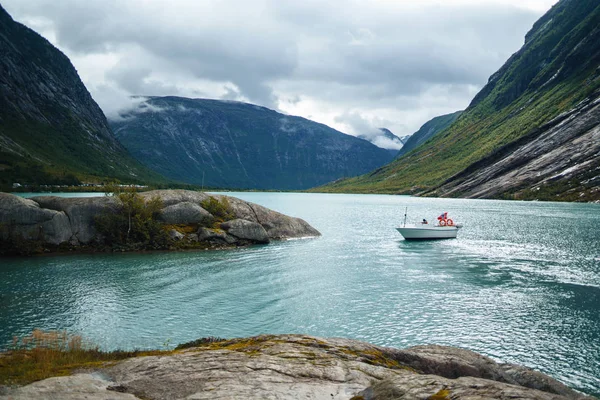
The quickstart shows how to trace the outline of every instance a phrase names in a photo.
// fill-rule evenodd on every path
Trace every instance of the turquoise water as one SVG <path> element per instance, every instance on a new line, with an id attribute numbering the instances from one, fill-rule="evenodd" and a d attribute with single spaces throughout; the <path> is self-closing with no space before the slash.
<path id="1" fill-rule="evenodd" d="M 490 356 L 500 361 L 518 363 L 541 370 L 580 390 L 600 395 L 600 205 L 417 198 L 398 196 L 270 193 L 232 193 L 236 196 L 305 219 L 324 234 L 321 238 L 276 242 L 269 245 L 224 251 L 171 253 L 48 256 L 26 259 L 1 259 L 0 273 L 0 342 L 6 347 L 14 334 L 23 335 L 35 328 L 64 329 L 78 333 L 107 349 L 162 347 L 206 336 L 235 337 L 269 333 L 305 333 L 324 337 L 343 336 L 396 347 L 433 343 L 464 347 Z M 394 228 L 401 223 L 407 206 L 409 223 L 426 217 L 431 221 L 444 210 L 464 226 L 457 239 L 433 242 L 405 242 Z"/>

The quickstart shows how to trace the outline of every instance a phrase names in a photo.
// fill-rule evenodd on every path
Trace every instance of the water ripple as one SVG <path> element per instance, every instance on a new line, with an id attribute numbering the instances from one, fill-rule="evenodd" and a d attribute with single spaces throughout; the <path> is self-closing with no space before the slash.
<path id="1" fill-rule="evenodd" d="M 354 338 L 388 346 L 402 347 L 431 343 L 463 347 L 486 354 L 503 362 L 513 362 L 536 368 L 588 393 L 600 394 L 600 314 L 600 241 L 595 227 L 600 226 L 600 214 L 596 205 L 410 198 L 399 196 L 372 196 L 241 193 L 237 196 L 305 219 L 322 232 L 324 237 L 312 240 L 287 241 L 230 251 L 47 257 L 28 259 L 5 259 L 0 266 L 0 342 L 7 345 L 13 334 L 26 334 L 34 328 L 63 329 L 80 333 L 106 349 L 159 347 L 207 336 L 231 337 L 285 332 Z M 456 240 L 416 243 L 404 241 L 394 229 L 402 221 L 405 206 L 409 208 L 409 219 L 432 218 L 445 210 L 465 225 Z"/>

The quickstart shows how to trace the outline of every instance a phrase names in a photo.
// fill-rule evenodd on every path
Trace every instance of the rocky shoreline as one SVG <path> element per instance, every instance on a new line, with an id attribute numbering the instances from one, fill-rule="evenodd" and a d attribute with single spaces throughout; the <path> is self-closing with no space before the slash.
<path id="1" fill-rule="evenodd" d="M 165 241 L 158 247 L 140 246 L 136 243 L 125 246 L 108 245 L 98 226 L 98 216 L 105 216 L 109 218 L 123 212 L 124 202 L 119 196 L 105 196 L 81 198 L 68 198 L 52 196 L 42 196 L 26 199 L 7 193 L 0 193 L 0 241 L 5 253 L 11 253 L 11 247 L 20 246 L 37 249 L 31 253 L 49 253 L 69 251 L 151 250 L 168 249 L 174 250 L 218 248 L 268 243 L 272 240 L 320 236 L 319 232 L 302 219 L 290 217 L 258 205 L 232 197 L 185 190 L 157 190 L 134 194 L 142 207 L 153 202 L 159 206 L 152 217 L 165 235 Z M 223 208 L 227 217 L 219 218 L 204 208 L 202 204 L 215 204 Z M 131 212 L 129 225 L 131 229 Z"/>
<path id="2" fill-rule="evenodd" d="M 541 400 L 592 399 L 539 372 L 518 365 L 498 363 L 489 358 L 467 350 L 437 345 L 418 346 L 405 349 L 386 348 L 354 340 L 334 338 L 327 339 L 301 335 L 264 335 L 256 337 L 216 341 L 195 341 L 159 355 L 134 357 L 115 363 L 80 371 L 74 375 L 50 378 L 21 387 L 5 388 L 0 391 L 0 400 L 46 399 L 157 399 L 299 399 L 342 399 L 365 400 L 396 399 L 471 399 L 537 399 Z"/>

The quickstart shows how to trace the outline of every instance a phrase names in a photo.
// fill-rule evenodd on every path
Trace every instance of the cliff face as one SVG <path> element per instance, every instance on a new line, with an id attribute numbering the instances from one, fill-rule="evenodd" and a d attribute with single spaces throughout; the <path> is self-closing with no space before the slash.
<path id="1" fill-rule="evenodd" d="M 332 185 L 324 191 L 344 191 L 406 193 L 474 197 L 524 198 L 550 200 L 576 200 L 587 201 L 600 199 L 600 175 L 595 128 L 597 110 L 594 106 L 600 90 L 600 3 L 594 0 L 561 0 L 535 24 L 527 35 L 524 46 L 508 60 L 502 68 L 490 77 L 489 82 L 473 100 L 467 110 L 447 129 L 417 149 L 372 174 Z M 485 181 L 503 182 L 493 191 Z M 509 153 L 514 153 L 514 158 L 505 158 Z M 564 119 L 561 114 L 568 114 L 570 118 Z M 497 163 L 504 158 L 501 166 Z"/>
<path id="2" fill-rule="evenodd" d="M 425 194 L 436 196 L 457 196 L 471 198 L 486 198 L 505 197 L 529 200 L 536 199 L 575 201 L 594 201 L 600 199 L 600 97 L 594 99 L 590 98 L 515 142 L 500 148 L 491 155 L 479 161 L 434 190 Z"/>
<path id="3" fill-rule="evenodd" d="M 170 178 L 190 183 L 222 187 L 268 189 L 304 189 L 344 177 L 359 175 L 389 162 L 392 158 L 386 150 L 377 147 L 366 141 L 344 134 L 326 126 L 303 118 L 284 115 L 263 107 L 237 102 L 171 97 L 155 97 L 147 100 L 136 110 L 126 115 L 119 121 L 110 122 L 120 142 L 141 162 L 150 168 Z"/>
<path id="4" fill-rule="evenodd" d="M 514 364 L 499 364 L 489 358 L 467 350 L 433 345 L 399 349 L 387 348 L 347 339 L 328 339 L 299 335 L 263 335 L 258 337 L 218 341 L 202 340 L 178 347 L 175 351 L 151 356 L 130 358 L 98 371 L 47 379 L 19 388 L 7 389 L 4 396 L 0 391 L 0 398 L 13 400 L 39 398 L 66 399 L 218 399 L 316 399 L 327 400 L 454 399 L 528 399 L 545 400 L 592 399 L 576 392 L 544 374 Z"/>
<path id="5" fill-rule="evenodd" d="M 14 21 L 4 9 L 0 7 L 0 97 L 0 163 L 4 169 L 3 175 L 18 182 L 35 178 L 31 171 L 42 168 L 51 173 L 75 172 L 133 179 L 158 178 L 135 161 L 118 142 L 112 132 L 103 113 L 84 86 L 69 59 L 45 39 L 27 27 Z"/>

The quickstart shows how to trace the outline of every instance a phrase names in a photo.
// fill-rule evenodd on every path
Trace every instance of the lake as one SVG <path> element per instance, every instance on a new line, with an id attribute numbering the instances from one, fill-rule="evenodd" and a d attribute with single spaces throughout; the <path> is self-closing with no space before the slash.
<path id="1" fill-rule="evenodd" d="M 0 343 L 7 348 L 13 335 L 29 334 L 33 328 L 66 330 L 80 334 L 106 349 L 163 348 L 202 337 L 215 336 L 227 338 L 270 333 L 302 333 L 319 336 L 353 338 L 385 346 L 402 347 L 432 343 L 468 348 L 502 361 L 522 364 L 542 371 L 578 389 L 598 395 L 600 391 L 600 205 L 587 204 L 417 198 L 402 196 L 279 193 L 227 193 L 306 220 L 324 235 L 320 238 L 275 242 L 269 245 L 221 251 L 131 254 L 72 255 L 0 259 Z M 433 220 L 444 211 L 464 226 L 456 239 L 428 242 L 407 242 L 394 230 L 403 220 L 408 206 L 408 221 Z"/>

